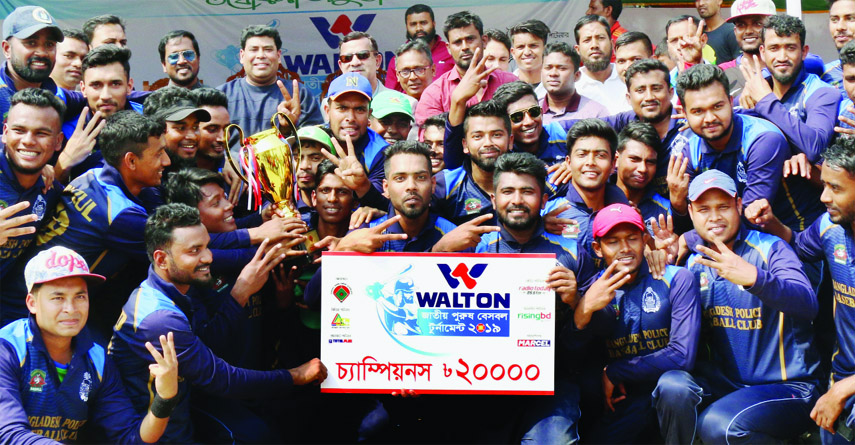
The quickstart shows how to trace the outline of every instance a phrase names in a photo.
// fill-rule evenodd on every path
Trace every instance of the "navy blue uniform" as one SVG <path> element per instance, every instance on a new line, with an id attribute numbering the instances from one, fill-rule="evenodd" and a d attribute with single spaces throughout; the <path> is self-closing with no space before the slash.
<path id="1" fill-rule="evenodd" d="M 757 268 L 756 282 L 751 288 L 743 288 L 719 276 L 716 270 L 697 263 L 700 253 L 692 253 L 687 264 L 699 283 L 702 313 L 702 341 L 709 356 L 700 355 L 693 375 L 680 371 L 670 371 L 661 378 L 654 397 L 660 418 L 672 419 L 671 428 L 662 429 L 666 440 L 678 443 L 691 443 L 696 423 L 700 436 L 705 443 L 740 442 L 744 441 L 766 443 L 797 436 L 812 425 L 808 414 L 818 397 L 816 371 L 820 360 L 813 346 L 813 321 L 818 309 L 815 294 L 792 248 L 778 237 L 748 229 L 742 226 L 732 251 Z M 690 250 L 702 241 L 693 230 L 685 235 Z M 713 402 L 701 413 L 696 407 L 702 402 Z"/>
<path id="2" fill-rule="evenodd" d="M 392 240 L 384 242 L 377 252 L 429 252 L 438 241 L 447 233 L 455 229 L 457 226 L 437 214 L 430 212 L 426 223 L 420 233 L 413 237 L 409 237 L 404 240 Z M 387 209 L 388 213 L 377 218 L 363 225 L 362 228 L 375 227 L 388 220 L 390 216 L 395 216 L 395 209 L 391 206 Z M 405 233 L 399 222 L 396 222 L 384 230 L 382 234 L 401 234 Z"/>
<path id="3" fill-rule="evenodd" d="M 0 330 L 0 418 L 0 442 L 37 444 L 63 442 L 78 442 L 82 426 L 91 424 L 100 428 L 112 443 L 140 443 L 139 431 L 141 418 L 135 412 L 124 390 L 117 370 L 110 359 L 106 357 L 104 348 L 92 342 L 85 327 L 72 341 L 73 354 L 62 383 L 57 377 L 56 364 L 49 355 L 33 316 L 13 322 Z M 148 360 L 140 363 L 144 371 L 148 374 Z"/>
<path id="4" fill-rule="evenodd" d="M 432 206 L 439 215 L 457 225 L 462 224 L 482 215 L 494 213 L 492 202 L 488 192 L 484 191 L 472 178 L 470 162 L 466 162 L 464 166 L 453 169 L 446 168 L 436 175 L 436 186 L 433 198 Z M 493 223 L 497 220 L 493 217 Z"/>
<path id="5" fill-rule="evenodd" d="M 549 166 L 563 162 L 567 155 L 566 138 L 566 129 L 557 122 L 551 122 L 543 125 L 543 129 L 539 138 L 537 152 L 533 154 Z M 453 126 L 446 122 L 444 141 L 444 160 L 446 169 L 454 169 L 463 166 L 468 157 L 463 153 L 462 142 L 464 138 L 463 125 Z M 524 151 L 514 143 L 513 152 L 520 152 Z"/>
<path id="6" fill-rule="evenodd" d="M 824 67 L 824 71 L 821 77 L 822 81 L 840 90 L 841 94 L 845 97 L 846 93 L 843 86 L 843 72 L 841 62 L 839 59 L 827 63 Z"/>
<path id="7" fill-rule="evenodd" d="M 132 402 L 137 412 L 145 412 L 150 404 L 154 382 L 150 380 L 145 358 L 147 353 L 145 343 L 173 331 L 181 378 L 178 397 L 181 398 L 171 416 L 169 425 L 161 440 L 165 442 L 189 443 L 193 441 L 193 432 L 190 420 L 189 385 L 209 393 L 230 398 L 270 398 L 290 391 L 293 383 L 288 370 L 256 371 L 233 367 L 213 353 L 194 333 L 187 315 L 192 309 L 190 297 L 181 293 L 171 284 L 158 277 L 153 269 L 149 269 L 149 276 L 131 295 L 124 307 L 115 327 L 115 332 L 108 351 L 118 367 Z"/>
<path id="8" fill-rule="evenodd" d="M 5 123 L 6 118 L 11 107 L 11 97 L 18 91 L 15 86 L 14 82 L 8 74 L 9 64 L 7 60 L 0 68 L 0 122 Z M 64 102 L 67 102 L 66 91 L 57 86 L 51 78 L 47 78 L 41 84 L 40 88 L 53 93 Z"/>
<path id="9" fill-rule="evenodd" d="M 693 367 L 697 353 L 701 316 L 698 286 L 691 272 L 682 267 L 667 266 L 663 277 L 659 279 L 652 278 L 645 260 L 636 279 L 620 288 L 611 304 L 597 312 L 586 329 L 604 336 L 609 359 L 605 372 L 611 382 L 615 385 L 623 383 L 627 391 L 627 399 L 616 404 L 614 412 L 608 412 L 591 434 L 593 443 L 625 443 L 636 442 L 640 433 L 647 427 L 653 413 L 652 391 L 662 374 L 670 370 L 690 371 Z"/>

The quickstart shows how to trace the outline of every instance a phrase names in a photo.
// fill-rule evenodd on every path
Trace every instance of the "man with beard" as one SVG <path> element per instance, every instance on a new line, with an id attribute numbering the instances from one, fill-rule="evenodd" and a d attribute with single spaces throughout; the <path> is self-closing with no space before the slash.
<path id="1" fill-rule="evenodd" d="M 695 6 L 700 18 L 704 20 L 705 26 L 705 33 L 708 39 L 708 45 L 715 51 L 715 62 L 721 64 L 735 59 L 740 53 L 740 49 L 737 43 L 734 33 L 734 24 L 725 21 L 721 14 L 722 0 L 695 0 Z"/>
<path id="2" fill-rule="evenodd" d="M 574 28 L 574 34 L 577 43 L 574 48 L 580 55 L 583 66 L 580 70 L 582 74 L 576 85 L 576 89 L 581 95 L 589 98 L 605 106 L 611 115 L 631 109 L 626 99 L 626 85 L 619 77 L 614 65 L 610 62 L 613 52 L 613 44 L 609 34 L 609 24 L 605 18 L 595 15 L 586 15 L 577 22 Z"/>
<path id="3" fill-rule="evenodd" d="M 591 118 L 580 120 L 569 129 L 566 140 L 568 151 L 566 162 L 569 166 L 571 174 L 571 182 L 567 189 L 566 194 L 557 196 L 548 201 L 540 214 L 552 216 L 565 220 L 565 224 L 559 228 L 551 227 L 547 218 L 547 230 L 553 233 L 561 233 L 564 237 L 576 240 L 578 244 L 584 248 L 598 270 L 603 269 L 602 259 L 598 260 L 593 251 L 591 223 L 594 213 L 609 205 L 617 203 L 628 204 L 627 198 L 622 190 L 608 181 L 609 177 L 614 169 L 615 152 L 618 141 L 614 129 L 600 119 Z"/>
<path id="4" fill-rule="evenodd" d="M 149 93 L 133 92 L 133 80 L 129 77 L 131 50 L 110 44 L 100 46 L 92 50 L 84 56 L 82 68 L 83 76 L 81 92 L 67 92 L 70 102 L 77 102 L 81 97 L 87 105 L 79 114 L 68 116 L 62 126 L 67 142 L 56 162 L 55 171 L 57 178 L 63 181 L 76 178 L 90 169 L 104 166 L 103 158 L 97 143 L 97 138 L 104 125 L 106 118 L 121 110 L 132 110 L 141 114 L 143 110 L 142 102 Z"/>
<path id="5" fill-rule="evenodd" d="M 855 1 L 851 0 L 831 0 L 829 3 L 829 29 L 836 48 L 839 52 L 845 44 L 852 40 L 855 35 Z M 840 59 L 829 62 L 825 66 L 825 70 L 821 77 L 823 81 L 843 91 L 843 70 Z"/>
<path id="6" fill-rule="evenodd" d="M 164 73 L 170 78 L 169 85 L 193 89 L 201 88 L 202 84 L 198 77 L 200 52 L 198 43 L 194 35 L 188 31 L 182 30 L 168 32 L 159 42 L 158 49 Z"/>
<path id="7" fill-rule="evenodd" d="M 609 34 L 613 43 L 622 35 L 628 31 L 619 23 L 618 19 L 622 11 L 622 0 L 590 0 L 588 7 L 585 14 L 588 15 L 597 15 L 606 19 L 609 24 Z"/>
<path id="8" fill-rule="evenodd" d="M 82 73 L 82 60 L 89 50 L 88 38 L 81 30 L 73 29 L 63 29 L 64 40 L 57 45 L 56 60 L 54 67 L 51 73 L 51 77 L 59 87 L 72 91 L 81 89 Z"/>
<path id="9" fill-rule="evenodd" d="M 448 16 L 444 25 L 444 33 L 448 42 L 449 51 L 455 62 L 455 69 L 451 70 L 434 80 L 424 91 L 420 99 L 415 113 L 417 125 L 421 126 L 428 117 L 449 111 L 451 107 L 452 92 L 461 82 L 471 64 L 477 64 L 481 60 L 485 43 L 483 36 L 483 24 L 480 18 L 468 11 L 462 11 Z M 469 106 L 491 99 L 497 88 L 505 83 L 518 80 L 513 74 L 492 68 L 478 72 L 484 75 L 483 84 L 465 105 Z"/>
<path id="10" fill-rule="evenodd" d="M 785 133 L 795 153 L 802 152 L 810 163 L 817 163 L 831 138 L 838 114 L 838 107 L 841 97 L 840 91 L 820 80 L 818 76 L 806 72 L 803 63 L 809 47 L 805 43 L 806 30 L 801 20 L 791 16 L 772 16 L 766 20 L 761 36 L 760 53 L 771 74 L 771 79 L 766 79 L 760 64 L 755 61 L 740 66 L 746 81 L 745 88 L 739 98 L 740 105 L 775 124 Z"/>
<path id="11" fill-rule="evenodd" d="M 529 84 L 521 81 L 515 81 L 502 86 L 497 90 L 493 100 L 505 106 L 512 125 L 512 131 L 514 138 L 514 151 L 531 153 L 549 166 L 562 162 L 566 157 L 567 153 L 566 142 L 566 131 L 557 123 L 543 124 L 542 117 L 542 111 L 534 90 Z"/>
<path id="12" fill-rule="evenodd" d="M 762 226 L 763 230 L 780 237 L 792 244 L 802 261 L 824 261 L 828 264 L 833 282 L 835 304 L 834 321 L 837 337 L 837 344 L 832 359 L 829 389 L 817 402 L 811 413 L 811 417 L 821 429 L 822 443 L 851 443 L 853 439 L 851 433 L 855 423 L 853 411 L 855 388 L 855 347 L 853 343 L 853 299 L 855 295 L 855 282 L 851 273 L 853 258 L 848 253 L 853 251 L 853 226 L 855 222 L 855 160 L 855 139 L 840 138 L 824 152 L 821 175 L 823 186 L 821 198 L 827 209 L 827 213 L 817 220 L 805 231 L 796 233 L 780 222 L 772 212 L 768 202 L 758 200 L 747 207 L 745 212 L 747 220 Z"/>
<path id="13" fill-rule="evenodd" d="M 62 138 L 60 123 L 65 107 L 61 100 L 46 90 L 28 88 L 12 95 L 11 108 L 3 128 L 2 142 L 4 146 L 0 153 L 0 209 L 16 206 L 17 210 L 10 217 L 26 218 L 25 228 L 29 229 L 25 234 L 0 242 L 0 277 L 5 282 L 20 281 L 20 276 L 4 278 L 12 268 L 18 258 L 34 240 L 36 229 L 49 220 L 62 188 L 56 181 L 46 192 L 41 171 L 61 146 Z M 6 316 L 4 303 L 3 321 L 13 321 L 12 314 Z M 6 290 L 3 295 L 11 299 L 12 295 Z M 24 208 L 15 205 L 24 202 Z"/>
<path id="14" fill-rule="evenodd" d="M 542 99 L 546 94 L 545 88 L 541 81 L 541 73 L 543 64 L 544 48 L 547 43 L 550 30 L 546 24 L 539 20 L 529 20 L 513 26 L 508 30 L 512 43 L 511 51 L 518 68 L 513 72 L 519 79 L 531 85 L 534 89 L 538 100 Z"/>
<path id="15" fill-rule="evenodd" d="M 568 44 L 564 42 L 551 42 L 544 50 L 544 55 L 542 73 L 542 84 L 546 91 L 546 95 L 540 102 L 544 124 L 556 121 L 597 117 L 604 117 L 609 114 L 603 105 L 579 94 L 575 86 L 580 77 L 581 58 L 577 52 Z"/>
<path id="16" fill-rule="evenodd" d="M 643 253 L 649 237 L 641 217 L 635 209 L 623 204 L 613 204 L 599 211 L 593 221 L 594 252 L 609 265 L 601 276 L 590 286 L 574 311 L 574 319 L 568 334 L 583 338 L 604 337 L 609 360 L 602 372 L 603 403 L 608 409 L 589 434 L 588 439 L 593 443 L 633 443 L 654 441 L 652 437 L 641 435 L 653 422 L 655 414 L 652 398 L 657 383 L 663 374 L 671 370 L 689 371 L 693 368 L 698 349 L 701 317 L 698 287 L 691 272 L 681 267 L 667 266 L 660 277 L 652 274 Z M 669 419 L 661 418 L 659 424 L 667 424 Z"/>
<path id="17" fill-rule="evenodd" d="M 436 66 L 432 60 L 430 48 L 420 40 L 416 39 L 408 42 L 399 47 L 396 52 L 396 57 L 392 63 L 397 62 L 399 70 L 396 72 L 398 87 L 406 94 L 414 99 L 418 100 L 427 86 L 432 82 L 436 75 Z M 387 79 L 391 74 L 387 72 Z"/>
<path id="18" fill-rule="evenodd" d="M 64 92 L 50 77 L 55 63 L 57 43 L 65 40 L 62 32 L 53 18 L 44 8 L 37 6 L 23 6 L 17 8 L 4 19 L 2 48 L 4 57 L 7 61 L 0 69 L 0 121 L 4 121 L 11 106 L 10 99 L 17 91 L 29 88 L 43 88 L 65 100 Z"/>
<path id="19" fill-rule="evenodd" d="M 405 11 L 406 36 L 408 42 L 418 39 L 428 46 L 430 56 L 435 76 L 441 76 L 454 68 L 454 60 L 442 38 L 436 34 L 436 26 L 434 13 L 431 7 L 423 4 L 414 4 Z M 397 61 L 401 54 L 396 54 L 396 57 L 391 59 L 388 64 L 385 85 L 388 88 L 406 92 L 402 85 L 396 69 L 396 65 L 401 66 Z"/>
<path id="20" fill-rule="evenodd" d="M 618 136 L 615 183 L 625 194 L 630 203 L 636 206 L 642 217 L 647 229 L 652 233 L 652 221 L 659 222 L 661 217 L 671 216 L 671 208 L 670 201 L 659 194 L 651 184 L 657 170 L 658 148 L 660 141 L 655 129 L 651 124 L 643 122 L 630 122 L 621 131 Z"/>
<path id="21" fill-rule="evenodd" d="M 172 164 L 166 173 L 179 170 L 183 168 L 196 166 L 196 154 L 198 147 L 200 123 L 210 121 L 211 115 L 205 110 L 198 107 L 198 101 L 195 95 L 188 89 L 174 86 L 167 86 L 152 93 L 145 101 L 144 114 L 166 124 L 166 131 L 164 137 L 166 151 L 170 158 Z"/>
<path id="22" fill-rule="evenodd" d="M 179 384 L 180 397 L 163 437 L 163 441 L 188 443 L 194 440 L 192 423 L 190 418 L 191 386 L 210 394 L 230 398 L 255 398 L 264 399 L 287 396 L 295 386 L 324 381 L 327 368 L 316 358 L 291 370 L 256 371 L 234 367 L 213 353 L 198 336 L 191 324 L 193 298 L 199 288 L 209 287 L 213 281 L 211 270 L 212 256 L 208 246 L 208 233 L 201 221 L 199 211 L 184 204 L 167 204 L 158 208 L 145 225 L 146 250 L 151 263 L 147 279 L 130 295 L 115 326 L 109 352 L 120 371 L 131 400 L 137 411 L 143 411 L 149 404 L 151 382 L 148 373 L 141 364 L 144 359 L 142 345 L 168 331 L 174 332 L 175 346 L 183 380 Z M 269 273 L 286 255 L 278 245 L 268 250 L 266 241 L 261 245 L 252 261 L 241 271 L 230 292 L 235 298 L 244 299 L 258 292 L 268 279 Z M 259 439 L 268 442 L 282 439 L 271 436 Z"/>
<path id="23" fill-rule="evenodd" d="M 221 171 L 225 165 L 225 143 L 224 130 L 230 123 L 230 116 L 228 110 L 228 99 L 224 92 L 208 87 L 202 87 L 194 90 L 194 95 L 200 108 L 208 112 L 210 120 L 199 123 L 199 131 L 198 148 L 196 156 L 196 166 L 205 169 L 216 172 Z"/>
<path id="24" fill-rule="evenodd" d="M 690 253 L 686 265 L 699 284 L 703 334 L 705 344 L 692 372 L 672 370 L 662 375 L 655 390 L 653 403 L 660 419 L 667 419 L 660 427 L 666 443 L 692 443 L 696 430 L 703 443 L 772 443 L 795 439 L 811 426 L 809 413 L 819 395 L 817 370 L 820 358 L 813 345 L 813 320 L 819 310 L 816 297 L 793 249 L 782 238 L 746 228 L 741 221 L 743 207 L 735 181 L 727 174 L 711 168 L 693 179 L 688 195 L 690 212 L 695 230 L 683 234 L 681 254 Z"/>

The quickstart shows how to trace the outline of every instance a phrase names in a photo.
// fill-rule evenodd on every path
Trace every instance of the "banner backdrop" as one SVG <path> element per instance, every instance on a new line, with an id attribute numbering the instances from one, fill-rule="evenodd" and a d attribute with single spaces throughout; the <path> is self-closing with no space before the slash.
<path id="1" fill-rule="evenodd" d="M 278 29 L 283 39 L 282 62 L 285 67 L 299 74 L 302 81 L 317 95 L 326 76 L 337 69 L 338 41 L 350 31 L 365 31 L 375 37 L 384 56 L 384 67 L 396 48 L 405 41 L 404 11 L 415 2 L 398 0 L 154 0 L 132 1 L 98 0 L 75 1 L 63 0 L 41 0 L 37 3 L 48 10 L 63 27 L 80 28 L 86 19 L 101 14 L 116 14 L 126 21 L 129 46 L 133 53 L 131 74 L 137 90 L 142 90 L 143 81 L 151 82 L 165 77 L 156 48 L 160 38 L 171 30 L 185 29 L 195 34 L 200 44 L 201 60 L 200 77 L 206 85 L 217 86 L 241 69 L 238 57 L 241 29 L 252 24 L 267 24 Z M 486 28 L 505 29 L 524 20 L 538 18 L 551 27 L 550 41 L 564 41 L 574 45 L 573 26 L 587 9 L 588 0 L 553 1 L 477 0 L 429 0 L 423 2 L 434 8 L 438 34 L 442 36 L 442 23 L 449 14 L 468 9 L 480 16 Z M 627 29 L 643 31 L 656 43 L 664 37 L 664 25 L 669 18 L 685 13 L 696 15 L 694 8 L 626 8 L 619 20 Z M 806 14 L 808 41 L 812 51 L 827 60 L 835 54 L 827 26 L 827 14 Z M 25 0 L 0 0 L 0 14 L 4 17 L 15 8 L 33 3 Z M 729 16 L 729 8 L 722 12 Z"/>

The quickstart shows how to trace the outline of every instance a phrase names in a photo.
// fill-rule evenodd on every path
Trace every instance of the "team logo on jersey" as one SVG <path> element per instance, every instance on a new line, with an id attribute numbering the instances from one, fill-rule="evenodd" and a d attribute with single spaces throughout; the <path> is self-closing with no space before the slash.
<path id="1" fill-rule="evenodd" d="M 563 238 L 577 239 L 580 233 L 580 228 L 578 223 L 574 223 L 572 224 L 565 224 L 562 233 Z"/>
<path id="2" fill-rule="evenodd" d="M 678 134 L 672 141 L 669 148 L 671 156 L 673 156 L 684 151 L 684 148 L 689 145 L 689 139 L 682 134 Z"/>
<path id="3" fill-rule="evenodd" d="M 847 264 L 848 256 L 844 244 L 838 244 L 834 246 L 834 250 L 833 254 L 835 262 L 841 264 Z"/>
<path id="4" fill-rule="evenodd" d="M 802 116 L 801 118 L 799 107 L 798 104 L 794 104 L 788 111 L 791 116 L 797 119 L 801 120 Z"/>
<path id="5" fill-rule="evenodd" d="M 700 290 L 705 291 L 703 290 L 708 290 L 709 286 L 709 280 L 708 276 L 705 272 L 701 272 L 699 279 L 699 282 Z"/>
<path id="6" fill-rule="evenodd" d="M 42 388 L 46 383 L 46 372 L 39 369 L 36 369 L 31 372 L 29 383 L 30 391 L 40 393 L 42 392 Z"/>
<path id="7" fill-rule="evenodd" d="M 741 160 L 737 164 L 736 173 L 738 182 L 743 183 L 747 183 L 747 175 L 744 164 Z"/>
<path id="8" fill-rule="evenodd" d="M 479 213 L 482 207 L 481 200 L 476 198 L 470 198 L 465 200 L 464 209 L 468 215 Z"/>
<path id="9" fill-rule="evenodd" d="M 642 300 L 642 308 L 644 312 L 651 313 L 656 312 L 660 309 L 661 303 L 660 299 L 658 295 L 651 287 L 647 287 L 643 295 Z"/>
<path id="10" fill-rule="evenodd" d="M 46 201 L 42 195 L 39 195 L 36 200 L 35 204 L 33 206 L 32 213 L 37 215 L 39 221 L 41 220 L 45 214 L 46 210 Z"/>
<path id="11" fill-rule="evenodd" d="M 344 302 L 344 300 L 348 298 L 351 293 L 351 288 L 347 285 L 343 283 L 339 283 L 334 286 L 332 293 L 340 302 Z"/>
<path id="12" fill-rule="evenodd" d="M 8 205 L 6 201 L 0 200 L 0 210 L 4 209 L 9 206 Z"/>
<path id="13" fill-rule="evenodd" d="M 88 372 L 84 372 L 83 379 L 80 386 L 79 390 L 79 394 L 80 398 L 84 403 L 88 401 L 92 381 L 90 373 Z"/>

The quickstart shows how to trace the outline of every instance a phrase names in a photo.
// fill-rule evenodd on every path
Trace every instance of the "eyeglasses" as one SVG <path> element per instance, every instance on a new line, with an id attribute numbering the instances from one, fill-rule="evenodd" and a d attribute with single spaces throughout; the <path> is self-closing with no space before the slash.
<path id="1" fill-rule="evenodd" d="M 361 51 L 356 53 L 348 54 L 340 54 L 339 58 L 342 63 L 350 63 L 355 55 L 359 60 L 363 61 L 369 59 L 373 55 L 373 51 L 369 51 Z"/>
<path id="2" fill-rule="evenodd" d="M 508 115 L 512 123 L 516 124 L 522 122 L 526 114 L 527 114 L 533 119 L 540 117 L 542 113 L 542 109 L 538 104 L 527 109 L 517 111 Z"/>
<path id="3" fill-rule="evenodd" d="M 177 65 L 181 56 L 188 62 L 192 62 L 196 59 L 196 55 L 195 51 L 191 50 L 182 51 L 170 54 L 166 58 L 169 64 L 173 65 Z"/>
<path id="4" fill-rule="evenodd" d="M 397 71 L 403 78 L 409 78 L 413 73 L 417 76 L 423 76 L 429 67 L 423 66 L 422 67 L 418 67 L 410 69 L 405 69 Z"/>

